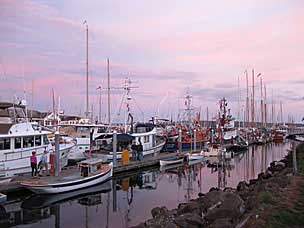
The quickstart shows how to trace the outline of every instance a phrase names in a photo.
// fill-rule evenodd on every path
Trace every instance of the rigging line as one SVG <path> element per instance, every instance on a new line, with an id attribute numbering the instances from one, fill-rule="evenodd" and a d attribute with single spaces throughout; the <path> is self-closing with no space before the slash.
<path id="1" fill-rule="evenodd" d="M 134 102 L 137 107 L 142 114 L 144 119 L 144 113 L 140 107 L 139 106 L 134 97 L 133 98 Z"/>

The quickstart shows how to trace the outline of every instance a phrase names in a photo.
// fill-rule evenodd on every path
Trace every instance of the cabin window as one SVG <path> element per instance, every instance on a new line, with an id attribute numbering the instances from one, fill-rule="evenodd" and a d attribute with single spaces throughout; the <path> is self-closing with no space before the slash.
<path id="1" fill-rule="evenodd" d="M 30 147 L 34 147 L 34 137 L 33 136 L 29 136 L 27 137 L 23 137 L 23 147 L 26 148 Z"/>
<path id="2" fill-rule="evenodd" d="M 105 133 L 106 131 L 106 129 L 104 128 L 98 128 L 97 133 Z"/>
<path id="3" fill-rule="evenodd" d="M 44 145 L 48 145 L 49 144 L 49 140 L 47 136 L 48 135 L 43 135 L 43 143 Z"/>
<path id="4" fill-rule="evenodd" d="M 41 136 L 35 136 L 35 146 L 41 146 L 42 145 Z"/>
<path id="5" fill-rule="evenodd" d="M 82 149 L 82 147 L 79 147 L 79 149 Z"/>
<path id="6" fill-rule="evenodd" d="M 144 143 L 148 143 L 149 141 L 149 136 L 144 136 Z"/>
<path id="7" fill-rule="evenodd" d="M 22 138 L 20 137 L 16 137 L 15 140 L 15 149 L 19 149 L 22 147 L 22 143 L 21 145 L 22 141 Z"/>
<path id="8" fill-rule="evenodd" d="M 9 150 L 10 148 L 10 138 L 0 138 L 0 150 Z"/>

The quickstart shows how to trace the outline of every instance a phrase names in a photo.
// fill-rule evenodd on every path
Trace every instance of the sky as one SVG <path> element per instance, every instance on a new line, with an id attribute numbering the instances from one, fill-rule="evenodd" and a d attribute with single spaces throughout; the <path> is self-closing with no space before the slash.
<path id="1" fill-rule="evenodd" d="M 118 112 L 125 109 L 124 105 L 120 108 L 123 90 L 119 89 L 123 84 L 125 78 L 129 77 L 134 87 L 131 92 L 133 99 L 131 106 L 136 120 L 147 120 L 153 115 L 176 118 L 178 111 L 185 107 L 183 98 L 188 91 L 193 97 L 193 104 L 197 110 L 201 112 L 201 118 L 205 119 L 207 106 L 210 118 L 215 115 L 220 97 L 226 97 L 235 117 L 243 109 L 246 92 L 246 69 L 249 76 L 249 86 L 252 87 L 252 68 L 255 72 L 255 101 L 260 102 L 260 79 L 256 75 L 260 73 L 267 90 L 267 102 L 271 107 L 272 93 L 275 105 L 275 115 L 278 116 L 279 102 L 282 101 L 284 120 L 292 116 L 299 123 L 304 115 L 304 25 L 304 0 L 215 0 L 211 1 L 161 0 L 148 1 L 144 0 L 70 0 L 62 1 L 0 0 L 0 101 L 12 101 L 16 98 L 25 97 L 31 108 L 34 93 L 34 108 L 43 111 L 51 110 L 52 104 L 51 92 L 54 88 L 56 99 L 60 96 L 60 108 L 70 114 L 83 114 L 85 110 L 86 54 L 86 25 L 82 23 L 86 20 L 89 30 L 89 84 L 90 104 L 93 108 L 94 116 L 98 116 L 99 91 L 95 89 L 102 85 L 102 118 L 106 118 L 107 57 L 110 59 L 111 86 L 117 88 L 112 90 L 111 98 L 112 120 L 120 119 Z M 238 77 L 240 81 L 240 106 L 238 106 Z"/>

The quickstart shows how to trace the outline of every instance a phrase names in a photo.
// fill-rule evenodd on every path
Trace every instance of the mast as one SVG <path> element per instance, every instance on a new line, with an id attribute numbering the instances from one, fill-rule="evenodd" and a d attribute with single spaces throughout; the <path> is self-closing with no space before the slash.
<path id="1" fill-rule="evenodd" d="M 107 65 L 108 81 L 108 124 L 112 123 L 111 122 L 111 117 L 110 115 L 111 113 L 110 108 L 111 110 L 110 103 L 110 78 L 109 63 L 109 57 L 107 60 Z"/>
<path id="2" fill-rule="evenodd" d="M 255 87 L 254 82 L 254 69 L 252 69 L 252 127 L 256 126 L 255 125 L 255 112 L 254 105 L 255 101 L 254 96 L 255 95 L 254 92 L 254 85 Z"/>
<path id="3" fill-rule="evenodd" d="M 249 96 L 248 81 L 248 74 L 247 70 L 245 71 L 246 77 L 246 105 L 245 110 L 246 108 L 245 112 L 246 114 L 245 117 L 246 115 L 245 121 L 246 119 L 246 126 L 249 127 Z"/>
<path id="4" fill-rule="evenodd" d="M 84 23 L 85 25 L 86 23 L 86 112 L 85 114 L 86 118 L 89 118 L 89 77 L 88 60 L 88 25 L 86 20 Z"/>
<path id="5" fill-rule="evenodd" d="M 207 111 L 206 109 L 207 113 L 207 116 L 206 114 L 207 120 L 207 126 L 205 127 L 209 127 L 209 114 L 208 105 L 207 107 Z"/>
<path id="6" fill-rule="evenodd" d="M 240 127 L 240 84 L 239 75 L 238 77 L 238 119 L 239 129 Z"/>
<path id="7" fill-rule="evenodd" d="M 266 86 L 264 82 L 264 122 L 266 128 L 267 126 L 267 101 Z"/>
<path id="8" fill-rule="evenodd" d="M 32 102 L 31 115 L 31 120 L 33 118 L 33 114 L 34 104 L 34 80 L 32 80 L 32 100 L 31 104 Z"/>
<path id="9" fill-rule="evenodd" d="M 260 101 L 261 121 L 261 125 L 264 126 L 264 118 L 263 105 L 264 107 L 263 102 L 263 92 L 262 77 L 261 78 L 260 74 L 256 77 L 260 77 L 260 93 L 261 91 L 260 98 L 261 100 Z"/>
<path id="10" fill-rule="evenodd" d="M 282 105 L 282 101 L 280 101 L 280 118 L 281 116 L 280 120 L 282 125 L 283 125 L 283 114 Z"/>

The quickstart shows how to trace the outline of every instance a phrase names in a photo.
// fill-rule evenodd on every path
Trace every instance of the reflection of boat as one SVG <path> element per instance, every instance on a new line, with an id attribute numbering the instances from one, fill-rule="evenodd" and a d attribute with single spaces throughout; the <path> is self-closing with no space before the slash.
<path id="1" fill-rule="evenodd" d="M 65 174 L 64 172 L 58 177 L 49 177 L 44 180 L 48 181 L 43 181 L 44 179 L 36 181 L 26 181 L 19 183 L 24 187 L 36 193 L 41 194 L 52 194 L 64 192 L 77 190 L 83 188 L 90 187 L 97 184 L 104 182 L 112 177 L 113 169 L 113 164 L 103 164 L 101 159 L 89 159 L 78 163 L 80 170 L 76 168 L 68 170 L 67 169 Z"/>
<path id="2" fill-rule="evenodd" d="M 187 154 L 188 158 L 188 160 L 203 160 L 204 159 L 204 155 L 203 152 L 199 152 L 201 153 L 189 153 Z"/>
<path id="3" fill-rule="evenodd" d="M 27 209 L 37 209 L 44 208 L 51 205 L 76 198 L 89 195 L 111 191 L 112 185 L 112 181 L 110 180 L 106 182 L 89 188 L 81 189 L 76 191 L 68 192 L 60 194 L 52 195 L 34 195 L 27 199 L 22 203 L 21 207 Z"/>
<path id="4" fill-rule="evenodd" d="M 180 157 L 172 157 L 174 158 L 170 158 L 162 159 L 160 161 L 160 166 L 162 166 L 174 164 L 179 163 L 183 163 L 184 159 L 182 156 L 182 158 Z"/>
<path id="5" fill-rule="evenodd" d="M 178 168 L 183 166 L 185 164 L 181 163 L 175 163 L 177 164 L 173 164 L 164 166 L 160 166 L 160 171 L 162 172 L 166 171 L 175 170 Z"/>

